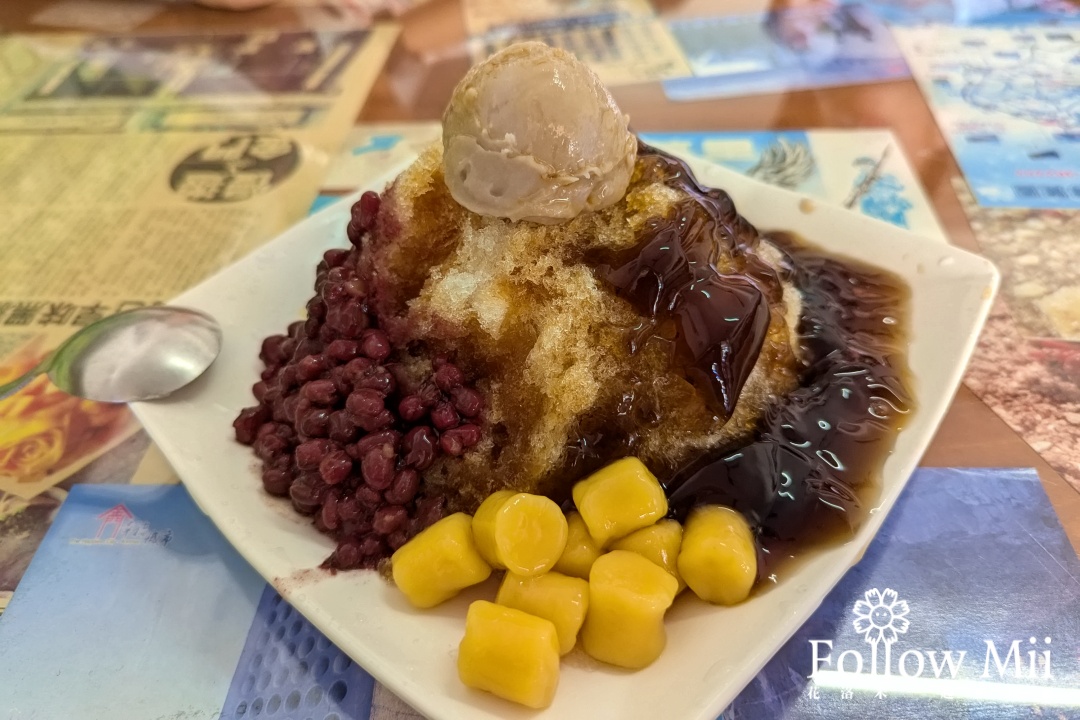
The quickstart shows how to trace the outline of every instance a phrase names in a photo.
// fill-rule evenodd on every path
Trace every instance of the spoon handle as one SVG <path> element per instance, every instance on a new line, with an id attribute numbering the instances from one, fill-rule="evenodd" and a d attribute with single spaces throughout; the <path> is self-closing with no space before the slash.
<path id="1" fill-rule="evenodd" d="M 4 399 L 16 393 L 31 382 L 35 378 L 48 370 L 53 358 L 52 353 L 33 368 L 27 372 L 11 381 L 0 386 L 0 400 Z"/>

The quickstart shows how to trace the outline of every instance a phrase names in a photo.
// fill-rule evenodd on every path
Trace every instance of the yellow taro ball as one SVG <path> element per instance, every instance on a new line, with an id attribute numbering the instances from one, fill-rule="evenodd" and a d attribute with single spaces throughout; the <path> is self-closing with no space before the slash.
<path id="1" fill-rule="evenodd" d="M 668 509 L 667 500 L 662 488 L 654 475 L 637 458 L 629 457 L 614 462 L 574 485 L 572 492 L 573 500 L 593 539 L 602 547 L 606 547 L 610 541 L 625 536 L 639 529 L 650 525 L 666 515 Z"/>
<path id="2" fill-rule="evenodd" d="M 678 584 L 674 577 L 654 563 L 635 553 L 619 550 L 614 550 L 598 558 L 591 570 L 589 584 L 589 609 L 580 635 L 584 651 L 595 659 L 625 668 L 638 669 L 649 665 L 659 657 L 666 644 L 666 634 L 663 621 L 665 613 L 677 594 Z"/>
<path id="3" fill-rule="evenodd" d="M 391 559 L 393 581 L 412 604 L 419 608 L 433 607 L 452 597 L 466 587 L 484 581 L 491 574 L 491 568 L 478 553 L 473 538 L 470 516 L 463 513 L 456 513 L 440 520 L 418 534 L 395 552 Z"/>
<path id="4" fill-rule="evenodd" d="M 676 520 L 664 519 L 651 526 L 638 530 L 614 542 L 611 547 L 614 550 L 624 550 L 636 553 L 650 560 L 670 573 L 678 581 L 680 593 L 686 586 L 678 571 L 677 562 L 683 540 L 683 528 Z"/>
<path id="5" fill-rule="evenodd" d="M 569 653 L 576 643 L 578 633 L 588 611 L 589 590 L 588 581 L 552 572 L 533 577 L 525 577 L 507 572 L 497 594 L 496 602 L 551 621 L 555 625 L 560 647 L 560 656 Z"/>
<path id="6" fill-rule="evenodd" d="M 525 493 L 513 493 L 509 491 L 498 491 L 487 498 L 478 509 L 473 522 L 473 532 L 479 552 L 492 566 L 526 576 L 536 575 L 550 570 L 562 554 L 566 544 L 568 529 L 566 519 L 558 505 L 546 497 Z"/>
<path id="7" fill-rule="evenodd" d="M 492 693 L 500 697 L 536 709 L 548 707 L 553 699 L 559 678 L 559 648 L 555 626 L 548 620 L 511 608 L 481 600 L 471 603 L 467 613 L 464 637 L 460 644 L 457 664 L 460 679 L 467 686 Z"/>
<path id="8" fill-rule="evenodd" d="M 472 527 L 477 548 L 483 558 L 495 569 L 505 569 L 496 556 L 494 538 L 495 518 L 507 499 L 514 495 L 514 491 L 502 490 L 491 494 L 483 501 L 474 514 Z"/>
<path id="9" fill-rule="evenodd" d="M 593 563 L 603 552 L 590 535 L 586 525 L 577 511 L 567 514 L 568 534 L 565 549 L 553 569 L 559 573 L 587 580 Z"/>
<path id="10" fill-rule="evenodd" d="M 757 552 L 752 530 L 743 516 L 732 508 L 716 505 L 707 505 L 692 509 L 684 525 L 683 541 L 678 561 L 678 568 L 684 581 L 699 598 L 708 602 L 724 605 L 735 605 L 748 597 L 757 576 Z"/>

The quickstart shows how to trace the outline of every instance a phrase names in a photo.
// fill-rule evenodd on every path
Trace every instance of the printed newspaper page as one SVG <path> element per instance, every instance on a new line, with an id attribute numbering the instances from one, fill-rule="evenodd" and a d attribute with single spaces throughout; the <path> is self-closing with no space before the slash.
<path id="1" fill-rule="evenodd" d="M 396 26 L 377 26 L 368 30 L 272 32 L 205 36 L 167 35 L 114 37 L 78 35 L 9 36 L 0 40 L 0 329 L 0 383 L 7 382 L 39 362 L 62 338 L 111 313 L 165 301 L 303 218 L 397 36 Z M 16 395 L 0 400 L 0 491 L 27 500 L 53 487 L 139 429 L 126 407 L 93 403 L 66 396 L 40 377 Z"/>

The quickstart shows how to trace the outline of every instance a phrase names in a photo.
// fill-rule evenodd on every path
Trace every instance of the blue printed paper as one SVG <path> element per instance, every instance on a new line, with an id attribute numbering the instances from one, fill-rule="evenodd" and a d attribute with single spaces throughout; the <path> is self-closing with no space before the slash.
<path id="1" fill-rule="evenodd" d="M 794 130 L 790 131 L 734 131 L 641 133 L 642 139 L 684 157 L 696 156 L 724 166 L 758 180 L 845 206 L 928 237 L 944 240 L 945 235 L 895 137 L 887 130 Z"/>
<path id="2" fill-rule="evenodd" d="M 1011 24 L 1015 25 L 1066 20 L 1077 16 L 1078 8 L 1066 0 L 862 0 L 860 4 L 868 8 L 887 23 L 902 25 L 916 25 L 929 23 L 995 25 Z"/>
<path id="3" fill-rule="evenodd" d="M 0 620 L 0 709 L 12 720 L 105 720 L 172 717 L 182 710 L 194 717 L 217 717 L 231 681 L 265 583 L 237 554 L 179 486 L 74 485 Z"/>
<path id="4" fill-rule="evenodd" d="M 1033 717 L 1068 718 L 1080 716 L 1080 561 L 1056 519 L 1035 470 L 921 469 L 916 473 L 861 562 L 849 572 L 803 628 L 787 643 L 722 717 L 726 720 L 821 718 L 831 720 L 969 718 L 992 720 Z"/>
<path id="5" fill-rule="evenodd" d="M 374 680 L 287 603 L 270 586 L 266 585 L 222 708 L 221 720 L 246 720 L 250 718 L 318 718 L 322 720 L 367 720 L 371 712 Z"/>
<path id="6" fill-rule="evenodd" d="M 665 92 L 672 100 L 689 100 L 707 97 L 721 97 L 883 81 L 906 77 L 909 72 L 886 26 L 871 12 L 860 4 L 842 6 L 810 6 L 763 13 L 672 20 L 671 28 L 691 67 L 694 77 L 673 79 L 664 83 Z"/>
<path id="7" fill-rule="evenodd" d="M 195 506 L 181 486 L 78 486 L 66 501 L 0 623 L 0 706 L 12 720 L 100 720 L 185 717 L 230 720 L 412 720 L 418 717 L 366 674 L 257 577 Z M 1033 470 L 919 469 L 863 558 L 842 580 L 804 627 L 785 645 L 723 715 L 723 720 L 867 719 L 922 720 L 939 717 L 1008 720 L 1025 717 L 1072 718 L 1080 712 L 1080 564 Z"/>
<path id="8" fill-rule="evenodd" d="M 796 130 L 792 131 L 747 131 L 660 133 L 641 133 L 640 138 L 648 143 L 662 143 L 679 148 L 681 154 L 688 154 L 706 159 L 767 183 L 821 197 L 826 196 L 818 164 L 811 148 L 807 132 Z"/>
<path id="9" fill-rule="evenodd" d="M 1064 25 L 1057 27 L 978 28 L 947 28 L 939 26 L 897 29 L 897 38 L 979 205 L 994 207 L 1051 208 L 1080 208 L 1080 57 L 1076 51 L 1080 42 L 1080 26 Z"/>

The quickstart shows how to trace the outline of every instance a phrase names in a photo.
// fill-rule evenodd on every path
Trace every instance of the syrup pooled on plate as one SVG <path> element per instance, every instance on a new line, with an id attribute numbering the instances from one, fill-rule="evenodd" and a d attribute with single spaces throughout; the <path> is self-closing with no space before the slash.
<path id="1" fill-rule="evenodd" d="M 870 487 L 912 403 L 906 387 L 902 311 L 907 291 L 903 283 L 884 272 L 817 252 L 791 234 L 777 233 L 763 237 L 786 255 L 779 272 L 800 291 L 802 303 L 796 343 L 801 367 L 799 388 L 768 406 L 752 441 L 740 447 L 717 448 L 679 469 L 665 483 L 674 515 L 682 520 L 693 506 L 708 503 L 724 504 L 744 513 L 765 540 L 789 541 L 817 531 L 839 512 L 853 524 L 859 514 L 861 489 Z M 769 322 L 768 304 L 777 302 L 775 273 L 756 253 L 760 235 L 736 212 L 726 192 L 700 187 L 683 161 L 643 145 L 638 153 L 646 174 L 687 194 L 665 217 L 652 219 L 627 259 L 601 274 L 650 321 L 647 331 L 675 334 L 673 359 L 723 416 L 729 416 L 762 346 Z M 718 245 L 732 267 L 716 267 Z M 641 330 L 635 328 L 634 345 L 642 342 Z"/>
<path id="2" fill-rule="evenodd" d="M 790 541 L 818 530 L 838 514 L 857 521 L 862 490 L 871 487 L 906 415 L 912 410 L 902 349 L 905 341 L 901 310 L 908 289 L 889 274 L 821 254 L 785 233 L 765 236 L 784 249 L 790 261 L 788 270 L 804 296 L 799 331 L 800 355 L 805 365 L 799 389 L 769 407 L 754 441 L 737 449 L 707 454 L 676 473 L 665 484 L 675 514 L 682 517 L 691 507 L 703 503 L 722 503 L 743 512 L 761 531 L 762 540 Z"/>

